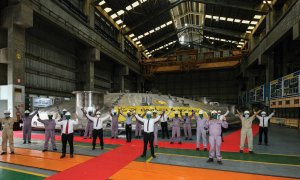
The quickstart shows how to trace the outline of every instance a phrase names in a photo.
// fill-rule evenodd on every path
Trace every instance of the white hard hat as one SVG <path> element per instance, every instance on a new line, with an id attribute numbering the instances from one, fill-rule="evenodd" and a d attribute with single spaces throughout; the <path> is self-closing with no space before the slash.
<path id="1" fill-rule="evenodd" d="M 127 111 L 127 114 L 131 113 L 129 112 L 131 111 Z"/>
<path id="2" fill-rule="evenodd" d="M 101 113 L 102 112 L 98 111 L 97 110 L 96 115 L 101 115 Z"/>
<path id="3" fill-rule="evenodd" d="M 94 109 L 92 107 L 88 107 L 87 110 L 89 112 L 93 112 Z"/>
<path id="4" fill-rule="evenodd" d="M 30 111 L 26 110 L 25 113 L 26 115 L 28 113 L 29 115 Z"/>
<path id="5" fill-rule="evenodd" d="M 178 111 L 175 111 L 174 114 L 178 114 Z"/>
<path id="6" fill-rule="evenodd" d="M 69 116 L 71 116 L 71 114 L 72 113 L 68 112 L 64 115 Z"/>
<path id="7" fill-rule="evenodd" d="M 64 111 L 68 111 L 65 109 L 61 110 Z"/>
<path id="8" fill-rule="evenodd" d="M 250 113 L 247 109 L 245 112 L 244 110 L 244 114 L 250 114 Z"/>
<path id="9" fill-rule="evenodd" d="M 200 109 L 199 114 L 203 114 L 203 111 L 201 110 Z"/>
<path id="10" fill-rule="evenodd" d="M 267 112 L 263 111 L 262 110 L 261 115 L 266 115 L 266 113 Z"/>
<path id="11" fill-rule="evenodd" d="M 221 109 L 220 111 L 219 109 L 217 113 L 221 113 Z"/>
<path id="12" fill-rule="evenodd" d="M 147 115 L 151 115 L 151 112 L 149 111 L 146 112 Z"/>
<path id="13" fill-rule="evenodd" d="M 10 111 L 9 110 L 5 110 L 4 113 L 5 114 L 10 114 Z"/>
<path id="14" fill-rule="evenodd" d="M 152 112 L 157 114 L 157 111 L 155 110 Z"/>
<path id="15" fill-rule="evenodd" d="M 113 108 L 112 113 L 116 113 L 116 109 L 115 111 Z"/>
<path id="16" fill-rule="evenodd" d="M 213 114 L 217 114 L 217 112 L 218 111 L 214 110 L 210 112 Z"/>
<path id="17" fill-rule="evenodd" d="M 185 111 L 185 114 L 188 114 L 188 111 Z"/>

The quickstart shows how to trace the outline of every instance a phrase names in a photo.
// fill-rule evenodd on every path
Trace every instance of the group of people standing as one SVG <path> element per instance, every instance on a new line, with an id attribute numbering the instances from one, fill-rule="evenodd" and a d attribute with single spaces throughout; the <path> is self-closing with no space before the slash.
<path id="1" fill-rule="evenodd" d="M 216 155 L 218 164 L 222 164 L 220 148 L 222 143 L 222 128 L 228 128 L 228 124 L 225 117 L 229 114 L 229 111 L 222 115 L 220 111 L 211 111 L 209 116 L 204 117 L 205 112 L 201 110 L 197 113 L 193 110 L 191 116 L 187 110 L 183 114 L 181 110 L 174 112 L 174 118 L 168 117 L 173 110 L 170 111 L 162 110 L 159 114 L 157 110 L 150 111 L 145 109 L 143 115 L 134 111 L 127 111 L 126 115 L 120 109 L 116 110 L 111 110 L 109 115 L 103 116 L 99 110 L 94 111 L 91 109 L 86 110 L 82 109 L 84 115 L 88 120 L 84 138 L 93 137 L 92 145 L 92 149 L 95 150 L 96 144 L 96 139 L 99 138 L 101 150 L 104 148 L 103 131 L 103 123 L 111 118 L 111 138 L 118 138 L 119 115 L 125 116 L 125 122 L 126 142 L 131 143 L 132 125 L 134 117 L 136 121 L 135 137 L 139 139 L 142 135 L 142 126 L 143 128 L 143 133 L 144 147 L 142 157 L 145 157 L 148 143 L 150 144 L 152 158 L 155 158 L 154 147 L 158 148 L 158 123 L 160 120 L 162 133 L 162 138 L 169 138 L 168 127 L 168 121 L 172 126 L 172 135 L 170 140 L 170 144 L 174 144 L 176 137 L 178 143 L 182 144 L 181 133 L 181 122 L 183 125 L 185 140 L 192 140 L 191 119 L 195 118 L 197 123 L 196 134 L 196 149 L 198 152 L 202 141 L 204 151 L 207 151 L 207 131 L 209 135 L 208 139 L 210 147 L 209 154 L 209 158 L 206 162 L 213 162 L 213 159 Z M 75 120 L 71 120 L 71 113 L 64 109 L 61 112 L 57 106 L 60 116 L 60 120 L 53 120 L 54 113 L 48 113 L 48 119 L 41 120 L 39 116 L 38 109 L 30 113 L 27 109 L 23 116 L 16 106 L 18 119 L 10 117 L 10 112 L 5 110 L 4 114 L 5 118 L 0 119 L 3 128 L 2 137 L 2 155 L 7 154 L 7 139 L 9 142 L 11 154 L 14 154 L 13 137 L 13 123 L 19 121 L 23 122 L 23 143 L 31 143 L 31 126 L 32 118 L 37 114 L 38 121 L 44 124 L 45 128 L 45 140 L 43 152 L 48 151 L 48 143 L 51 139 L 52 149 L 57 152 L 55 140 L 55 125 L 61 125 L 62 153 L 61 158 L 66 157 L 66 147 L 68 142 L 70 147 L 70 156 L 72 159 L 74 152 L 73 142 L 74 136 L 74 126 L 78 124 L 78 120 L 75 113 Z M 259 118 L 259 145 L 262 145 L 262 134 L 265 136 L 264 143 L 268 146 L 268 125 L 269 119 L 275 114 L 273 113 L 266 117 L 266 112 L 254 111 L 251 117 L 250 112 L 246 111 L 242 114 L 237 110 L 237 116 L 241 119 L 242 125 L 241 133 L 240 152 L 243 153 L 245 140 L 247 136 L 249 152 L 253 154 L 253 144 L 252 123 L 255 118 Z M 261 112 L 261 116 L 257 115 Z"/>

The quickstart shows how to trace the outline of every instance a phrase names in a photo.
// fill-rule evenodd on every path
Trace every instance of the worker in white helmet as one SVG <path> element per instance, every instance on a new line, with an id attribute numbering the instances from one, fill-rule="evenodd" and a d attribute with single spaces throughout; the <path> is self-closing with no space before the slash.
<path id="1" fill-rule="evenodd" d="M 213 110 L 211 113 L 211 118 L 206 124 L 206 128 L 209 129 L 209 143 L 210 145 L 209 158 L 207 161 L 208 163 L 213 162 L 213 159 L 216 155 L 217 159 L 217 163 L 221 165 L 222 163 L 221 158 L 222 160 L 220 148 L 221 148 L 222 141 L 221 137 L 222 127 L 224 128 L 228 128 L 228 123 L 227 123 L 225 118 L 218 119 L 218 116 L 217 111 Z"/>
<path id="2" fill-rule="evenodd" d="M 142 153 L 141 157 L 146 157 L 147 148 L 148 142 L 149 142 L 151 150 L 151 154 L 153 158 L 157 158 L 156 157 L 154 153 L 154 147 L 153 143 L 154 139 L 154 124 L 158 122 L 161 117 L 161 115 L 154 118 L 153 119 L 152 114 L 149 110 L 146 114 L 146 119 L 142 118 L 137 115 L 134 114 L 137 120 L 138 120 L 144 123 L 144 142 L 143 155 Z"/>
<path id="3" fill-rule="evenodd" d="M 253 151 L 253 140 L 252 123 L 253 121 L 259 113 L 261 111 L 256 112 L 251 116 L 250 117 L 250 113 L 248 110 L 244 111 L 243 115 L 237 110 L 238 117 L 241 119 L 242 125 L 241 133 L 240 146 L 240 153 L 243 153 L 245 140 L 247 136 L 248 144 L 249 153 L 251 154 L 255 153 Z"/>
<path id="4" fill-rule="evenodd" d="M 109 114 L 103 117 L 101 117 L 101 112 L 99 111 L 96 112 L 96 117 L 93 117 L 88 114 L 84 111 L 84 112 L 88 119 L 92 121 L 93 123 L 93 135 L 92 150 L 95 150 L 97 136 L 100 140 L 100 146 L 102 150 L 104 148 L 103 131 L 103 122 L 109 120 L 110 116 Z"/>
<path id="5" fill-rule="evenodd" d="M 118 112 L 116 110 L 112 110 L 111 115 L 112 120 L 111 129 L 111 138 L 114 139 L 114 138 L 118 139 L 118 123 L 119 125 L 118 121 L 120 113 L 120 109 Z"/>
<path id="6" fill-rule="evenodd" d="M 168 126 L 168 120 L 169 116 L 173 109 L 172 107 L 171 111 L 167 112 L 165 111 L 167 110 L 164 110 L 165 112 L 162 116 L 160 120 L 161 124 L 162 135 L 162 139 L 164 139 L 166 135 L 167 139 L 169 139 Z"/>
<path id="7" fill-rule="evenodd" d="M 4 112 L 4 117 L 6 118 L 0 118 L 0 122 L 2 125 L 2 150 L 1 155 L 3 155 L 7 154 L 7 141 L 9 141 L 10 150 L 11 154 L 14 154 L 14 150 L 13 133 L 13 126 L 15 122 L 18 122 L 18 119 L 16 118 L 11 118 L 10 116 L 10 112 L 11 111 L 7 110 L 5 111 Z"/>
<path id="8" fill-rule="evenodd" d="M 34 111 L 31 114 L 30 111 L 26 110 L 24 113 L 24 115 L 21 115 L 21 113 L 18 107 L 16 105 L 15 107 L 18 114 L 19 116 L 20 114 L 20 118 L 23 123 L 23 129 L 22 127 L 23 133 L 23 142 L 24 140 L 23 144 L 26 144 L 26 142 L 31 143 L 31 139 L 32 125 L 32 120 L 35 115 L 38 114 L 38 109 Z"/>
<path id="9" fill-rule="evenodd" d="M 264 111 L 261 112 L 261 116 L 258 115 L 256 116 L 259 120 L 260 121 L 259 126 L 259 145 L 263 144 L 262 143 L 262 136 L 264 133 L 264 142 L 267 147 L 268 145 L 268 129 L 269 121 L 275 113 L 275 110 L 273 110 L 273 112 L 268 116 L 266 116 L 266 112 Z"/>
<path id="10" fill-rule="evenodd" d="M 205 126 L 206 126 L 207 120 L 208 119 L 204 118 L 204 113 L 201 109 L 198 114 L 200 115 L 198 116 L 196 115 L 194 111 L 193 112 L 194 118 L 195 118 L 197 122 L 196 137 L 197 135 L 196 140 L 196 150 L 199 151 L 200 149 L 200 142 L 201 138 L 202 140 L 204 151 L 207 151 L 207 142 Z"/>
<path id="11" fill-rule="evenodd" d="M 67 113 L 67 109 L 64 108 L 62 111 L 60 110 L 59 106 L 57 106 L 57 110 L 61 117 L 59 121 L 65 120 L 66 119 L 65 114 Z M 62 135 L 63 127 L 63 126 L 61 126 L 61 133 Z"/>
<path id="12" fill-rule="evenodd" d="M 73 144 L 74 134 L 73 135 L 74 129 L 74 125 L 77 125 L 78 123 L 78 119 L 74 120 L 71 119 L 71 113 L 66 111 L 65 116 L 66 119 L 59 121 L 55 122 L 57 123 L 55 124 L 62 125 L 62 134 L 61 138 L 62 142 L 62 154 L 60 157 L 60 158 L 64 158 L 66 155 L 66 147 L 68 141 L 70 148 L 70 157 L 73 158 L 74 156 L 74 148 Z"/>
<path id="13" fill-rule="evenodd" d="M 87 123 L 84 135 L 84 139 L 91 138 L 92 138 L 93 128 L 93 121 L 92 121 L 88 118 L 86 117 L 88 116 L 84 116 L 87 118 Z M 94 108 L 90 107 L 88 107 L 88 112 L 89 116 L 95 117 L 96 116 L 96 112 L 100 109 L 96 109 L 94 112 Z M 81 109 L 84 114 L 84 108 Z"/>
<path id="14" fill-rule="evenodd" d="M 184 116 L 182 113 L 182 110 L 180 110 L 180 114 L 182 119 L 183 119 L 184 123 L 183 126 L 185 138 L 185 140 L 192 140 L 191 122 L 191 118 L 194 116 L 192 115 L 189 116 L 189 112 L 187 111 L 184 112 Z"/>
<path id="15" fill-rule="evenodd" d="M 171 139 L 170 144 L 173 144 L 174 142 L 175 137 L 177 136 L 178 142 L 180 144 L 182 144 L 181 140 L 180 129 L 180 124 L 183 120 L 180 118 L 179 117 L 179 112 L 177 111 L 174 112 L 175 117 L 169 120 L 172 121 L 172 135 Z"/>
<path id="16" fill-rule="evenodd" d="M 125 124 L 126 139 L 126 142 L 131 142 L 132 132 L 132 120 L 134 116 L 132 115 L 130 111 L 127 111 L 127 115 L 126 115 L 121 111 L 120 110 L 120 114 L 126 118 L 125 122 L 126 126 Z"/>
<path id="17" fill-rule="evenodd" d="M 226 117 L 229 113 L 229 110 L 227 109 L 226 113 L 222 115 L 221 112 L 222 114 L 221 110 L 218 110 L 217 113 L 217 118 L 220 120 L 224 120 L 225 119 L 226 121 Z M 224 128 L 222 126 L 221 139 L 222 137 L 222 142 L 224 142 L 223 136 L 223 132 Z"/>
<path id="18" fill-rule="evenodd" d="M 48 150 L 48 143 L 50 139 L 51 141 L 53 151 L 57 151 L 55 140 L 55 129 L 56 123 L 54 119 L 53 120 L 54 113 L 52 112 L 51 111 L 48 115 L 48 119 L 42 120 L 40 118 L 39 114 L 37 114 L 38 118 L 37 120 L 40 122 L 44 124 L 45 128 L 45 139 L 43 152 L 49 151 Z"/>

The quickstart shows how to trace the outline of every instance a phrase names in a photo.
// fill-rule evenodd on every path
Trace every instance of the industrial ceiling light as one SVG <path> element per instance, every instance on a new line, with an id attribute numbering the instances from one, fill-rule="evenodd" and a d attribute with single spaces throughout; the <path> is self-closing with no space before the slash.
<path id="1" fill-rule="evenodd" d="M 160 27 L 156 27 L 155 29 L 156 31 L 160 30 Z"/>
<path id="2" fill-rule="evenodd" d="M 234 19 L 232 18 L 227 18 L 227 21 L 232 22 L 233 22 Z"/>
<path id="3" fill-rule="evenodd" d="M 255 25 L 259 22 L 255 21 L 251 21 L 251 23 L 249 24 Z"/>
<path id="4" fill-rule="evenodd" d="M 149 32 L 145 32 L 147 33 L 144 33 L 144 37 L 145 36 L 149 35 Z"/>
<path id="5" fill-rule="evenodd" d="M 264 0 L 263 3 L 264 4 L 268 4 L 266 3 L 271 4 L 272 4 L 272 1 L 268 1 Z"/>
<path id="6" fill-rule="evenodd" d="M 117 13 L 116 15 L 115 13 L 111 15 L 111 18 L 114 19 L 117 17 Z"/>
<path id="7" fill-rule="evenodd" d="M 138 40 L 138 38 L 134 38 L 131 40 L 136 41 Z"/>
<path id="8" fill-rule="evenodd" d="M 132 8 L 131 4 L 130 6 L 129 4 L 126 8 L 127 11 L 130 11 Z"/>
<path id="9" fill-rule="evenodd" d="M 210 15 L 205 15 L 205 18 L 212 18 L 212 16 Z"/>
<path id="10" fill-rule="evenodd" d="M 254 29 L 254 26 L 249 26 L 248 29 L 250 30 Z"/>
<path id="11" fill-rule="evenodd" d="M 118 24 L 118 25 L 124 22 L 120 19 L 115 22 Z"/>
<path id="12" fill-rule="evenodd" d="M 139 2 L 137 1 L 133 3 L 132 4 L 133 9 L 134 8 L 138 6 L 139 4 Z"/>
<path id="13" fill-rule="evenodd" d="M 142 43 L 139 41 L 136 42 L 137 46 L 138 45 Z"/>
<path id="14" fill-rule="evenodd" d="M 106 1 L 102 0 L 101 3 L 100 1 L 98 5 L 101 6 L 106 3 L 104 2 Z"/>
<path id="15" fill-rule="evenodd" d="M 117 13 L 119 16 L 123 14 L 124 14 L 124 10 L 119 10 Z"/>
<path id="16" fill-rule="evenodd" d="M 140 39 L 144 37 L 145 36 L 141 35 L 137 37 Z"/>
<path id="17" fill-rule="evenodd" d="M 248 20 L 243 20 L 242 23 L 245 24 L 249 24 L 251 22 Z"/>
<path id="18" fill-rule="evenodd" d="M 235 19 L 234 22 L 239 23 L 242 21 L 239 19 Z"/>
<path id="19" fill-rule="evenodd" d="M 152 30 L 149 31 L 150 34 L 154 32 L 153 28 Z"/>
<path id="20" fill-rule="evenodd" d="M 259 19 L 263 16 L 259 15 L 256 15 L 255 14 L 254 19 Z"/>
<path id="21" fill-rule="evenodd" d="M 246 31 L 247 34 L 251 34 L 251 31 Z"/>
<path id="22" fill-rule="evenodd" d="M 163 28 L 166 27 L 166 24 L 164 24 L 159 27 Z"/>
<path id="23" fill-rule="evenodd" d="M 109 13 L 112 9 L 108 7 L 107 7 L 103 10 L 107 13 Z"/>
<path id="24" fill-rule="evenodd" d="M 133 33 L 128 36 L 131 37 L 135 36 Z"/>
<path id="25" fill-rule="evenodd" d="M 226 17 L 220 17 L 220 20 L 225 21 L 226 19 Z"/>
<path id="26" fill-rule="evenodd" d="M 170 21 L 165 24 L 168 25 L 172 24 L 172 21 Z"/>

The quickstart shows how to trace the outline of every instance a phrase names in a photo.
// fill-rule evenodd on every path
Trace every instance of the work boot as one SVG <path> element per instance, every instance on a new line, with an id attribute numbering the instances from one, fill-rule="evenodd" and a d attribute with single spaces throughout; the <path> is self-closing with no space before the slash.
<path id="1" fill-rule="evenodd" d="M 54 147 L 53 151 L 57 151 L 56 147 L 55 149 Z"/>
<path id="2" fill-rule="evenodd" d="M 243 153 L 243 150 L 240 150 L 240 153 Z"/>
<path id="3" fill-rule="evenodd" d="M 101 150 L 105 149 L 103 148 L 105 147 L 101 146 Z"/>
<path id="4" fill-rule="evenodd" d="M 191 138 L 189 138 L 189 140 L 194 140 Z"/>
<path id="5" fill-rule="evenodd" d="M 182 144 L 181 140 L 178 144 Z"/>
<path id="6" fill-rule="evenodd" d="M 170 144 L 174 144 L 174 142 L 170 142 Z"/>
<path id="7" fill-rule="evenodd" d="M 70 158 L 73 158 L 75 156 L 72 154 L 71 153 Z"/>
<path id="8" fill-rule="evenodd" d="M 11 151 L 10 155 L 11 154 L 15 154 L 14 151 Z"/>
<path id="9" fill-rule="evenodd" d="M 59 157 L 62 158 L 60 159 L 65 158 L 66 155 L 64 154 L 63 154 Z"/>
<path id="10" fill-rule="evenodd" d="M 147 155 L 143 154 L 139 157 L 147 157 L 145 156 Z"/>
<path id="11" fill-rule="evenodd" d="M 31 141 L 28 141 L 29 144 L 31 144 Z"/>
<path id="12" fill-rule="evenodd" d="M 256 154 L 252 151 L 249 151 L 249 154 Z"/>
<path id="13" fill-rule="evenodd" d="M 196 151 L 200 151 L 200 149 L 198 148 L 196 148 Z"/>
<path id="14" fill-rule="evenodd" d="M 111 137 L 111 139 L 114 139 L 114 137 Z"/>
<path id="15" fill-rule="evenodd" d="M 23 144 L 26 144 L 26 141 L 24 141 Z"/>
<path id="16" fill-rule="evenodd" d="M 216 162 L 220 165 L 222 165 L 223 164 L 221 160 L 219 160 Z"/>
<path id="17" fill-rule="evenodd" d="M 85 136 L 84 139 L 87 139 Z"/>
<path id="18" fill-rule="evenodd" d="M 156 158 L 156 155 L 152 155 L 153 158 Z"/>
<path id="19" fill-rule="evenodd" d="M 214 161 L 213 158 L 209 158 L 209 159 L 205 162 L 210 163 Z"/>
<path id="20" fill-rule="evenodd" d="M 47 149 L 43 149 L 42 152 L 44 152 L 49 151 Z"/>
<path id="21" fill-rule="evenodd" d="M 207 148 L 204 148 L 204 151 L 207 151 Z"/>

